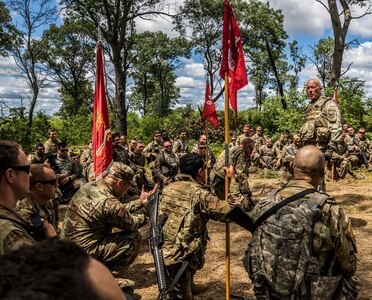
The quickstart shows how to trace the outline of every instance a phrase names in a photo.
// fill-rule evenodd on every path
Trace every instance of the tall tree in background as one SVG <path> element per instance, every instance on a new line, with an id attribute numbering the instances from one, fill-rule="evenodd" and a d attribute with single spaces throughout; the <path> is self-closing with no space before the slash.
<path id="1" fill-rule="evenodd" d="M 11 49 L 14 42 L 17 38 L 18 33 L 15 27 L 12 23 L 12 19 L 9 11 L 5 5 L 5 1 L 0 1 L 0 56 L 8 56 L 9 50 Z"/>
<path id="2" fill-rule="evenodd" d="M 299 74 L 305 66 L 306 62 L 306 57 L 302 52 L 302 48 L 298 46 L 298 44 L 297 40 L 294 40 L 288 44 L 290 52 L 290 57 L 293 63 L 289 66 L 290 70 L 295 74 L 287 76 L 289 77 L 289 83 L 290 91 L 296 91 L 298 87 L 299 81 Z"/>
<path id="3" fill-rule="evenodd" d="M 7 4 L 13 13 L 17 14 L 20 18 L 21 22 L 17 27 L 20 33 L 20 43 L 15 44 L 11 52 L 19 69 L 21 74 L 25 79 L 27 84 L 30 89 L 30 96 L 27 96 L 30 102 L 27 125 L 27 131 L 24 136 L 29 136 L 32 124 L 34 110 L 41 89 L 46 86 L 47 75 L 43 70 L 41 63 L 41 51 L 44 40 L 36 37 L 36 32 L 42 30 L 50 25 L 57 17 L 57 12 L 50 0 L 35 0 L 31 1 L 27 0 L 8 0 Z"/>
<path id="4" fill-rule="evenodd" d="M 330 16 L 331 20 L 334 37 L 334 46 L 333 51 L 331 72 L 327 84 L 329 86 L 334 86 L 335 83 L 348 69 L 342 73 L 342 63 L 344 51 L 351 43 L 345 40 L 352 20 L 361 18 L 372 13 L 372 7 L 369 0 L 364 0 L 315 0 L 318 2 L 326 9 Z M 361 15 L 353 16 L 353 10 L 358 7 L 364 8 L 364 11 Z"/>
<path id="5" fill-rule="evenodd" d="M 314 46 L 309 46 L 312 51 L 312 56 L 308 56 L 309 60 L 313 63 L 317 70 L 317 75 L 321 82 L 325 88 L 327 83 L 330 79 L 332 66 L 333 56 L 334 39 L 331 37 L 326 37 L 328 38 L 323 38 L 318 41 Z"/>
<path id="6" fill-rule="evenodd" d="M 81 22 L 66 18 L 61 26 L 52 25 L 43 35 L 44 45 L 42 49 L 43 59 L 47 66 L 47 71 L 53 80 L 61 86 L 61 94 L 63 103 L 61 109 L 63 116 L 73 116 L 79 113 L 79 109 L 83 106 L 86 108 L 92 106 L 93 92 L 91 85 L 86 76 L 94 61 L 94 53 L 96 42 L 89 38 L 89 33 L 95 30 L 90 23 L 86 24 Z"/>
<path id="7" fill-rule="evenodd" d="M 62 0 L 62 3 L 66 5 L 69 13 L 78 17 L 86 22 L 90 22 L 95 28 L 99 27 L 103 38 L 109 46 L 110 50 L 108 53 L 114 69 L 115 76 L 114 80 L 115 84 L 115 103 L 116 127 L 117 131 L 127 134 L 127 112 L 128 108 L 126 103 L 127 75 L 132 62 L 131 51 L 135 41 L 133 38 L 135 33 L 135 20 L 138 18 L 150 18 L 151 16 L 163 14 L 162 11 L 163 7 L 159 6 L 160 0 L 144 0 L 140 1 L 126 0 L 104 0 L 100 1 L 90 0 Z M 93 38 L 97 38 L 96 34 Z"/>
<path id="8" fill-rule="evenodd" d="M 180 8 L 180 14 L 175 18 L 176 30 L 182 34 L 182 36 L 187 36 L 193 43 L 195 54 L 200 56 L 203 61 L 204 69 L 205 69 L 210 86 L 212 98 L 213 98 L 214 92 L 218 84 L 221 80 L 218 74 L 221 58 L 221 46 L 220 48 L 222 24 L 223 1 L 219 0 L 185 0 Z"/>
<path id="9" fill-rule="evenodd" d="M 181 57 L 188 57 L 192 45 L 183 37 L 171 38 L 164 33 L 160 32 L 147 32 L 140 34 L 136 37 L 137 42 L 133 49 L 133 57 L 135 57 L 131 74 L 135 82 L 140 84 L 134 88 L 136 92 L 131 99 L 137 102 L 136 106 L 142 108 L 144 116 L 148 112 L 160 117 L 164 117 L 172 106 L 177 103 L 177 99 L 179 96 L 179 90 L 175 85 L 176 78 L 174 71 L 183 66 Z"/>

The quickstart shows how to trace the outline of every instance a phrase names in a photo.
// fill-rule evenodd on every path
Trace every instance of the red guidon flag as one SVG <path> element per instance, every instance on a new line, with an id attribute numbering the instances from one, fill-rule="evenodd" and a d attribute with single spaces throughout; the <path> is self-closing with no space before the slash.
<path id="1" fill-rule="evenodd" d="M 93 127 L 92 132 L 94 163 L 94 169 L 96 180 L 101 177 L 103 172 L 108 170 L 112 163 L 113 152 L 112 145 L 112 137 L 110 129 L 108 110 L 106 98 L 104 78 L 103 52 L 102 47 L 102 42 L 98 42 L 98 46 L 96 60 L 97 64 L 96 71 L 96 78 L 94 100 L 94 104 Z"/>
<path id="2" fill-rule="evenodd" d="M 248 81 L 245 64 L 241 38 L 240 35 L 240 31 L 235 17 L 231 5 L 228 0 L 224 0 L 223 36 L 222 41 L 222 61 L 220 71 L 220 76 L 225 80 L 225 72 L 228 72 L 229 84 L 229 92 L 230 106 L 235 112 L 235 122 L 237 117 L 237 91 L 247 85 Z"/>
<path id="3" fill-rule="evenodd" d="M 218 124 L 217 115 L 214 103 L 211 98 L 211 95 L 210 88 L 208 80 L 206 83 L 205 100 L 205 101 L 202 114 L 202 119 L 205 119 L 210 122 L 213 126 L 213 127 L 217 129 L 218 128 Z"/>
<path id="4" fill-rule="evenodd" d="M 338 100 L 338 85 L 335 85 L 333 97 L 333 100 L 337 103 L 335 104 L 339 105 Z"/>

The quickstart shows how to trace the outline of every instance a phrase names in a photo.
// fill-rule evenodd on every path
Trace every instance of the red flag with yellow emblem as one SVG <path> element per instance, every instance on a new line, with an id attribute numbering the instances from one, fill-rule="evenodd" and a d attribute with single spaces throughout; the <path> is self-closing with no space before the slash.
<path id="1" fill-rule="evenodd" d="M 93 127 L 92 132 L 94 163 L 94 170 L 96 179 L 99 179 L 104 171 L 108 170 L 112 163 L 113 152 L 112 143 L 112 137 L 110 127 L 109 118 L 104 79 L 103 50 L 103 45 L 101 41 L 98 44 L 96 60 L 97 65 L 96 70 L 96 78 L 94 100 L 94 104 Z"/>
<path id="2" fill-rule="evenodd" d="M 202 119 L 205 119 L 209 121 L 213 126 L 216 130 L 218 127 L 218 122 L 217 115 L 214 102 L 213 101 L 211 98 L 211 95 L 210 88 L 208 80 L 206 83 L 205 100 L 205 101 L 202 113 Z"/>

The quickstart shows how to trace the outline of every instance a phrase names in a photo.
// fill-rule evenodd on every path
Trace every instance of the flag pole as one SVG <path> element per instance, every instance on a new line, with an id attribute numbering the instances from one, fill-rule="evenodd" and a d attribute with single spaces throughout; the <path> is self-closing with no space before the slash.
<path id="1" fill-rule="evenodd" d="M 206 131 L 205 129 L 206 137 L 206 149 L 205 158 L 206 164 L 205 181 L 205 185 L 208 185 L 208 161 L 209 143 L 208 126 L 208 120 L 206 120 Z"/>
<path id="2" fill-rule="evenodd" d="M 229 82 L 228 73 L 229 72 L 225 71 L 225 127 L 225 167 L 229 167 L 230 162 L 229 161 L 229 140 L 230 134 L 229 101 L 229 92 L 228 90 L 229 86 Z M 225 260 L 226 278 L 226 300 L 230 300 L 230 225 L 227 221 L 225 230 L 226 252 Z M 229 189 L 229 180 L 227 175 L 225 175 L 225 200 L 228 201 Z"/>

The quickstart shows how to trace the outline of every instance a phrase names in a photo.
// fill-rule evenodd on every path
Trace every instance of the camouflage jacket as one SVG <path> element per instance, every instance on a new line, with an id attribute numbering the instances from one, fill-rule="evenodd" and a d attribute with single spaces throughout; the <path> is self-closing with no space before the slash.
<path id="1" fill-rule="evenodd" d="M 240 147 L 241 146 L 236 146 L 231 148 L 229 152 L 229 161 L 234 167 L 236 178 L 240 188 L 240 192 L 244 194 L 248 193 L 250 190 L 248 181 L 249 175 L 249 169 L 251 161 L 250 159 Z M 217 159 L 215 165 L 214 163 L 213 169 L 211 173 L 211 180 L 213 181 L 217 175 L 220 179 L 224 180 L 225 176 L 225 173 L 223 169 L 225 165 L 225 150 L 223 150 Z"/>
<path id="2" fill-rule="evenodd" d="M 140 169 L 143 169 L 145 165 L 145 158 L 143 154 L 144 153 L 137 154 L 139 153 L 133 152 L 129 152 L 130 166 L 133 170 L 135 172 L 136 172 Z"/>
<path id="3" fill-rule="evenodd" d="M 25 220 L 24 220 L 14 212 L 0 204 L 0 255 L 5 254 L 22 246 L 27 245 L 31 245 L 35 243 L 35 241 L 25 229 L 28 226 Z M 19 224 L 24 224 L 24 228 L 22 225 Z"/>
<path id="4" fill-rule="evenodd" d="M 30 214 L 36 213 L 40 215 L 40 217 L 48 221 L 56 230 L 58 227 L 57 221 L 58 217 L 57 215 L 58 210 L 54 203 L 53 199 L 49 200 L 45 205 L 39 205 L 29 194 L 24 198 L 16 203 L 15 212 L 19 215 L 32 226 L 33 225 L 30 218 Z"/>
<path id="5" fill-rule="evenodd" d="M 348 136 L 347 142 L 348 146 L 348 150 L 353 153 L 358 153 L 355 148 L 356 146 L 366 152 L 366 154 L 371 153 L 370 142 L 366 137 L 364 140 L 360 140 L 360 138 L 356 135 L 353 137 Z"/>
<path id="6" fill-rule="evenodd" d="M 80 164 L 84 167 L 82 168 L 89 166 L 89 165 L 93 160 L 93 150 L 89 148 L 85 149 L 87 150 L 84 150 L 80 157 Z"/>
<path id="7" fill-rule="evenodd" d="M 57 139 L 54 142 L 52 139 L 48 139 L 44 144 L 45 149 L 45 153 L 51 152 L 56 154 L 57 153 L 57 149 L 58 143 L 61 141 Z"/>
<path id="8" fill-rule="evenodd" d="M 209 167 L 213 165 L 214 164 L 216 160 L 212 149 L 208 146 L 208 165 Z M 199 153 L 199 150 L 198 143 L 192 148 L 191 153 Z M 205 162 L 205 155 L 203 158 Z"/>
<path id="9" fill-rule="evenodd" d="M 134 232 L 145 224 L 147 219 L 144 214 L 138 213 L 134 214 L 142 205 L 139 200 L 132 201 L 127 204 L 122 204 L 119 200 L 113 193 L 112 189 L 105 181 L 103 177 L 97 181 L 88 183 L 81 187 L 71 200 L 67 209 L 61 233 L 61 237 L 71 240 L 80 246 L 86 249 L 96 248 L 105 238 L 111 234 L 114 227 L 127 232 Z"/>
<path id="10" fill-rule="evenodd" d="M 266 145 L 262 145 L 259 149 L 258 153 L 259 153 L 261 162 L 266 162 L 263 160 L 265 160 L 270 163 L 274 163 L 278 157 L 280 155 L 277 153 L 277 149 L 273 146 L 270 148 Z"/>
<path id="11" fill-rule="evenodd" d="M 44 156 L 39 156 L 37 152 L 33 152 L 28 155 L 28 159 L 31 165 L 32 164 L 43 164 L 47 162 L 47 158 Z"/>
<path id="12" fill-rule="evenodd" d="M 188 146 L 188 140 L 175 139 L 173 146 L 172 151 L 180 156 L 185 155 L 183 154 L 189 153 Z"/>
<path id="13" fill-rule="evenodd" d="M 263 136 L 259 136 L 258 134 L 254 134 L 252 137 L 252 138 L 255 142 L 255 148 L 258 153 L 258 149 L 263 145 L 265 145 L 265 137 Z"/>
<path id="14" fill-rule="evenodd" d="M 63 158 L 58 155 L 57 154 L 56 163 L 58 165 L 60 172 L 60 174 L 66 174 L 71 178 L 70 180 L 72 181 L 77 178 L 80 178 L 81 176 L 81 171 L 77 164 L 73 161 L 72 161 L 70 157 L 68 156 L 65 158 Z"/>
<path id="15" fill-rule="evenodd" d="M 118 161 L 123 163 L 127 165 L 129 165 L 129 155 L 128 150 L 126 150 L 123 146 L 119 145 L 114 145 L 113 148 L 113 159 L 114 161 Z"/>
<path id="16" fill-rule="evenodd" d="M 249 135 L 241 134 L 243 135 L 239 135 L 237 138 L 234 146 L 239 146 L 241 142 L 244 138 L 251 137 L 252 137 L 252 136 L 248 134 Z"/>
<path id="17" fill-rule="evenodd" d="M 281 155 L 283 163 L 288 163 L 294 160 L 295 156 L 299 149 L 299 147 L 295 144 L 293 143 L 289 145 L 284 147 L 282 151 L 282 155 Z"/>
<path id="18" fill-rule="evenodd" d="M 176 182 L 170 184 L 163 189 L 161 201 L 161 213 L 167 213 L 168 218 L 163 228 L 164 236 L 164 244 L 162 248 L 166 265 L 170 265 L 182 262 L 185 260 L 193 261 L 198 260 L 199 256 L 203 256 L 207 240 L 207 230 L 206 226 L 209 220 L 224 221 L 224 217 L 231 207 L 227 201 L 222 201 L 212 194 L 201 184 L 195 181 L 191 176 L 184 174 L 178 174 Z M 230 186 L 233 192 L 238 192 L 238 186 L 235 184 Z"/>
<path id="19" fill-rule="evenodd" d="M 159 153 L 160 151 L 161 145 L 157 143 L 154 140 L 147 145 L 146 146 L 143 151 L 143 154 L 147 159 L 152 161 L 156 159 L 150 155 L 152 154 L 150 153 Z"/>
<path id="20" fill-rule="evenodd" d="M 155 182 L 158 182 L 164 179 L 164 177 L 171 178 L 177 175 L 179 168 L 179 158 L 176 154 L 172 152 L 169 154 L 163 151 L 161 151 L 157 157 L 155 161 L 155 165 L 153 170 L 152 171 Z"/>
<path id="21" fill-rule="evenodd" d="M 336 202 L 330 195 L 321 209 L 321 214 L 315 223 L 313 229 L 312 244 L 313 256 L 317 258 L 318 269 L 316 274 L 324 276 L 331 274 L 335 276 L 342 274 L 347 279 L 353 280 L 356 270 L 356 251 L 357 253 L 355 238 L 351 226 L 351 221 L 340 206 Z M 314 189 L 312 185 L 302 180 L 292 180 L 277 193 L 280 198 L 275 197 L 280 201 L 285 199 L 306 189 Z M 272 200 L 267 197 L 263 197 L 253 210 L 252 215 L 253 219 L 256 219 L 272 205 Z M 313 192 L 300 199 L 307 199 L 315 196 Z M 330 263 L 334 257 L 335 263 Z"/>
<path id="22" fill-rule="evenodd" d="M 322 96 L 314 103 L 309 103 L 305 111 L 305 121 L 300 130 L 301 141 L 304 141 L 305 145 L 310 144 L 317 145 L 325 150 L 327 145 L 333 145 L 341 137 L 342 131 L 341 118 L 339 109 L 336 103 L 332 99 Z"/>

